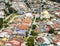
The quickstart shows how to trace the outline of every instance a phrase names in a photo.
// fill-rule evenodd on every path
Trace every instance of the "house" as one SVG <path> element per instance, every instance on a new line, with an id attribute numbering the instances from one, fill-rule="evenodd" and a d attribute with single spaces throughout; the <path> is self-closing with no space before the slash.
<path id="1" fill-rule="evenodd" d="M 4 46 L 4 44 L 1 40 L 0 42 L 0 46 Z"/>
<path id="2" fill-rule="evenodd" d="M 60 16 L 60 10 L 57 10 L 57 12 L 55 13 L 59 18 Z"/>
<path id="3" fill-rule="evenodd" d="M 60 26 L 60 19 L 57 19 L 56 21 Z"/>
<path id="4" fill-rule="evenodd" d="M 53 23 L 54 28 L 59 28 L 59 25 L 57 23 Z"/>
<path id="5" fill-rule="evenodd" d="M 35 16 L 35 18 L 39 18 L 40 16 L 40 14 L 38 12 Z"/>
<path id="6" fill-rule="evenodd" d="M 6 0 L 0 0 L 0 2 L 4 2 Z"/>
<path id="7" fill-rule="evenodd" d="M 60 35 L 59 33 L 56 37 L 52 36 L 52 40 L 53 40 L 56 45 L 57 43 L 57 46 L 60 46 Z M 55 39 L 54 40 L 54 38 L 55 38 Z"/>
<path id="8" fill-rule="evenodd" d="M 45 11 L 44 9 L 43 14 L 49 14 L 49 13 L 46 9 Z"/>
<path id="9" fill-rule="evenodd" d="M 17 38 L 13 38 L 9 41 L 12 45 L 13 46 L 21 46 L 21 44 L 20 40 L 17 39 Z"/>
<path id="10" fill-rule="evenodd" d="M 18 1 L 20 0 L 11 0 L 14 2 Z"/>
<path id="11" fill-rule="evenodd" d="M 21 0 L 19 1 L 24 2 L 26 0 Z"/>
<path id="12" fill-rule="evenodd" d="M 40 12 L 40 9 L 38 8 L 32 8 L 33 12 Z"/>
<path id="13" fill-rule="evenodd" d="M 26 43 L 22 43 L 21 46 L 26 46 Z"/>
<path id="14" fill-rule="evenodd" d="M 29 4 L 30 7 L 32 12 L 40 12 L 41 8 L 40 10 L 40 5 L 38 4 Z"/>
<path id="15" fill-rule="evenodd" d="M 44 42 L 44 39 L 40 37 L 41 38 L 37 38 L 36 41 L 41 43 Z"/>
<path id="16" fill-rule="evenodd" d="M 20 34 L 20 36 L 26 36 L 26 31 L 28 30 L 16 30 L 16 34 Z"/>
<path id="17" fill-rule="evenodd" d="M 32 20 L 28 18 L 24 18 L 26 19 L 23 19 L 23 23 L 30 24 L 31 24 Z"/>
<path id="18" fill-rule="evenodd" d="M 12 44 L 8 42 L 4 44 L 6 45 L 4 46 L 12 46 Z"/>
<path id="19" fill-rule="evenodd" d="M 4 38 L 3 37 L 9 38 L 11 36 L 7 34 L 9 33 L 5 32 L 0 32 L 0 37 Z"/>
<path id="20" fill-rule="evenodd" d="M 42 2 L 46 2 L 48 0 L 41 0 Z"/>
<path id="21" fill-rule="evenodd" d="M 44 36 L 43 38 L 43 34 L 40 34 L 40 36 L 36 38 L 36 42 L 37 46 L 48 46 L 48 43 L 49 45 L 51 41 L 48 40 L 51 40 L 47 38 L 49 37 Z M 45 35 L 46 35 L 46 34 L 45 33 Z"/>
<path id="22" fill-rule="evenodd" d="M 25 13 L 25 11 L 24 10 L 20 10 L 16 13 L 21 15 Z"/>
<path id="23" fill-rule="evenodd" d="M 7 25 L 10 27 L 15 27 L 17 25 L 15 24 L 11 23 Z"/>
<path id="24" fill-rule="evenodd" d="M 22 19 L 18 18 L 16 19 L 14 19 L 13 22 L 15 23 L 22 22 Z"/>
<path id="25" fill-rule="evenodd" d="M 45 25 L 45 27 L 44 27 L 47 32 L 50 31 L 51 28 L 50 25 Z"/>
<path id="26" fill-rule="evenodd" d="M 23 30 L 25 30 L 29 29 L 29 26 L 22 23 L 20 23 L 18 24 L 16 29 Z"/>
<path id="27" fill-rule="evenodd" d="M 2 38 L 2 41 L 5 41 L 3 42 L 7 41 L 7 38 Z"/>
<path id="28" fill-rule="evenodd" d="M 40 32 L 41 34 L 40 28 L 38 27 L 36 27 L 35 32 L 39 34 Z"/>
<path id="29" fill-rule="evenodd" d="M 47 10 L 43 10 L 45 11 L 41 12 L 41 18 L 47 18 L 47 19 L 51 17 L 52 17 L 50 13 L 49 15 L 49 12 Z"/>
<path id="30" fill-rule="evenodd" d="M 41 32 L 45 32 L 46 31 L 45 28 L 41 28 L 41 30 L 40 28 Z"/>
<path id="31" fill-rule="evenodd" d="M 24 2 L 26 0 L 11 0 L 14 2 L 18 2 L 19 1 Z"/>
<path id="32" fill-rule="evenodd" d="M 6 3 L 7 3 L 11 0 L 4 0 L 5 2 Z"/>
<path id="33" fill-rule="evenodd" d="M 25 16 L 27 17 L 31 17 L 32 18 L 33 17 L 32 13 L 26 13 Z"/>
<path id="34" fill-rule="evenodd" d="M 27 2 L 31 3 L 34 2 L 32 3 L 37 3 L 41 1 L 39 0 L 27 0 Z"/>
<path id="35" fill-rule="evenodd" d="M 22 9 L 24 10 L 27 11 L 27 7 L 25 3 L 23 2 L 12 2 L 12 6 L 10 7 L 13 7 L 16 11 L 20 11 L 18 10 Z"/>
<path id="36" fill-rule="evenodd" d="M 16 10 L 20 10 L 17 3 L 16 2 L 12 2 L 12 6 L 10 7 L 12 7 Z"/>
<path id="37" fill-rule="evenodd" d="M 26 0 L 29 2 L 34 2 L 31 0 Z"/>
<path id="38" fill-rule="evenodd" d="M 0 2 L 6 2 L 6 3 L 10 1 L 8 0 L 0 0 Z"/>
<path id="39" fill-rule="evenodd" d="M 6 28 L 2 31 L 5 32 L 8 34 L 13 34 L 12 30 L 8 28 Z"/>
<path id="40" fill-rule="evenodd" d="M 5 9 L 5 3 L 1 2 L 0 5 L 0 10 Z"/>
<path id="41" fill-rule="evenodd" d="M 4 18 L 4 11 L 0 10 L 0 18 Z"/>

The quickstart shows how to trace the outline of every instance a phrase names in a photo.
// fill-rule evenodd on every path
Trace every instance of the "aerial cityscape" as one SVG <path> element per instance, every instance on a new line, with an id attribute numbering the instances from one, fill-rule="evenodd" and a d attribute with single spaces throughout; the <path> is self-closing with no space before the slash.
<path id="1" fill-rule="evenodd" d="M 60 0 L 0 0 L 0 46 L 60 46 Z"/>

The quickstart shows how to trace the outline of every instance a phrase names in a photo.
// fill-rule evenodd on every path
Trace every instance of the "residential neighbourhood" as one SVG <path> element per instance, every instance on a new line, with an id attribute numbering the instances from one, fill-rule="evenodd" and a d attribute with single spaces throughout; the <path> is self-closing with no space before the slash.
<path id="1" fill-rule="evenodd" d="M 0 0 L 0 46 L 60 46 L 60 4 L 59 0 L 54 0 L 56 1 L 52 0 Z"/>

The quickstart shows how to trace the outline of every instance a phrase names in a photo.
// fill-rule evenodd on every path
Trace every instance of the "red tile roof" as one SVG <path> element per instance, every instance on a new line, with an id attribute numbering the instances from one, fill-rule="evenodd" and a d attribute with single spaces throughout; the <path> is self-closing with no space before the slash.
<path id="1" fill-rule="evenodd" d="M 48 31 L 52 28 L 50 26 L 46 26 L 45 29 L 47 31 Z"/>
<path id="2" fill-rule="evenodd" d="M 60 10 L 56 11 L 59 12 L 60 12 Z"/>
<path id="3" fill-rule="evenodd" d="M 58 28 L 60 26 L 56 23 L 53 23 L 54 28 Z"/>

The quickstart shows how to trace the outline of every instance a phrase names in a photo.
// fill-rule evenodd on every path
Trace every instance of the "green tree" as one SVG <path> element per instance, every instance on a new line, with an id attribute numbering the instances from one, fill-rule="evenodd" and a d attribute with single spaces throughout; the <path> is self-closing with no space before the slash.
<path id="1" fill-rule="evenodd" d="M 52 34 L 53 32 L 54 34 L 54 28 L 51 28 L 48 33 Z"/>
<path id="2" fill-rule="evenodd" d="M 33 37 L 29 37 L 27 40 L 27 45 L 30 46 L 34 46 L 34 38 Z"/>
<path id="3" fill-rule="evenodd" d="M 32 26 L 32 29 L 35 29 L 36 27 L 36 25 L 34 23 Z"/>
<path id="4" fill-rule="evenodd" d="M 44 20 L 46 20 L 46 18 L 41 19 Z"/>
<path id="5" fill-rule="evenodd" d="M 10 5 L 8 1 L 6 4 L 5 2 L 6 7 L 10 7 L 11 5 L 11 3 Z"/>
<path id="6" fill-rule="evenodd" d="M 0 30 L 3 26 L 3 18 L 0 18 Z"/>
<path id="7" fill-rule="evenodd" d="M 26 37 L 27 37 L 29 32 L 26 32 Z"/>
<path id="8" fill-rule="evenodd" d="M 45 3 L 44 1 L 44 5 L 47 5 L 46 1 Z"/>
<path id="9" fill-rule="evenodd" d="M 54 30 L 54 34 L 57 35 L 58 34 L 57 30 Z"/>
<path id="10" fill-rule="evenodd" d="M 5 10 L 7 9 L 4 9 L 5 15 L 6 16 L 10 15 L 11 14 L 7 11 Z"/>
<path id="11" fill-rule="evenodd" d="M 38 17 L 37 19 L 36 17 L 36 22 L 39 22 L 40 21 L 40 17 Z"/>
<path id="12" fill-rule="evenodd" d="M 6 14 L 17 13 L 17 11 L 13 8 L 12 8 L 10 3 L 9 2 L 4 4 L 6 5 L 6 8 L 8 8 L 9 13 Z M 5 10 L 5 12 L 6 12 L 6 11 Z"/>
<path id="13" fill-rule="evenodd" d="M 38 36 L 38 33 L 34 32 L 35 31 L 31 31 L 31 35 L 34 36 Z"/>
<path id="14" fill-rule="evenodd" d="M 53 17 L 50 17 L 49 20 L 53 19 Z"/>

